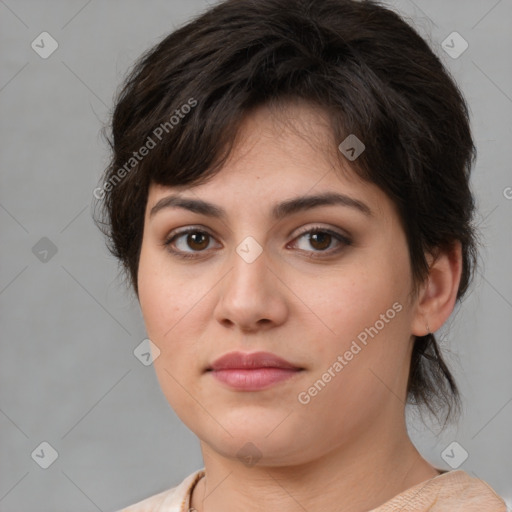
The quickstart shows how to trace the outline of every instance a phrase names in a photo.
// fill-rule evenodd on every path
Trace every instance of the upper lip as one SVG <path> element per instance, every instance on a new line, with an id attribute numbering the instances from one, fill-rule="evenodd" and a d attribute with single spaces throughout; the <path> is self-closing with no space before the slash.
<path id="1" fill-rule="evenodd" d="M 291 369 L 298 370 L 302 369 L 278 356 L 268 352 L 255 352 L 251 353 L 235 352 L 230 352 L 215 360 L 206 370 L 239 369 L 245 369 L 268 368 L 270 367 L 275 368 Z"/>

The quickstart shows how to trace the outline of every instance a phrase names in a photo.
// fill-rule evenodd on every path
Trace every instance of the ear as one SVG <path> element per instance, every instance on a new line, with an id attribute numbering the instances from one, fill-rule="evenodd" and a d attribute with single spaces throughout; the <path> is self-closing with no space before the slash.
<path id="1" fill-rule="evenodd" d="M 445 250 L 438 249 L 434 255 L 427 255 L 430 269 L 428 277 L 420 289 L 416 304 L 416 310 L 412 318 L 411 334 L 418 336 L 424 336 L 428 333 L 428 329 L 432 333 L 439 329 L 445 322 L 453 311 L 455 304 L 462 271 L 462 251 L 460 242 L 456 241 L 449 249 Z"/>

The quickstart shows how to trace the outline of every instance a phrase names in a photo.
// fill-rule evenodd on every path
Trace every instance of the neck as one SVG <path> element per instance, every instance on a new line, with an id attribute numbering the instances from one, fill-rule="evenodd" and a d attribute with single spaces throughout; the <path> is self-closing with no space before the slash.
<path id="1" fill-rule="evenodd" d="M 358 440 L 339 447 L 305 463 L 289 465 L 264 465 L 263 459 L 253 466 L 246 466 L 239 461 L 221 456 L 204 443 L 201 443 L 206 476 L 198 482 L 192 494 L 191 507 L 199 512 L 232 512 L 242 510 L 249 512 L 256 512 L 276 509 L 282 512 L 296 512 L 299 508 L 311 512 L 327 510 L 342 510 L 346 512 L 365 512 L 381 505 L 396 495 L 415 485 L 438 475 L 438 471 L 422 458 L 408 437 L 404 423 L 403 428 L 397 436 L 396 426 L 383 431 L 381 423 L 379 432 L 369 431 Z"/>

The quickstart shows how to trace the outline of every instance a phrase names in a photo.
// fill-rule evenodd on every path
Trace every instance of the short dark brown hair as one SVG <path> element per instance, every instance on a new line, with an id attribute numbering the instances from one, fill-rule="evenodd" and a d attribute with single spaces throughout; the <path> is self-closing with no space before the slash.
<path id="1" fill-rule="evenodd" d="M 425 255 L 438 249 L 450 249 L 456 241 L 462 245 L 462 273 L 457 299 L 465 295 L 476 265 L 476 236 L 472 222 L 474 206 L 469 180 L 476 152 L 471 134 L 467 104 L 453 79 L 423 38 L 397 14 L 375 1 L 336 0 L 228 0 L 218 4 L 163 39 L 141 57 L 128 76 L 116 102 L 108 138 L 113 156 L 95 196 L 101 200 L 102 217 L 96 220 L 108 238 L 110 251 L 120 260 L 136 295 L 138 266 L 149 185 L 153 183 L 170 186 L 201 184 L 218 172 L 229 155 L 244 116 L 254 107 L 284 103 L 289 98 L 314 104 L 329 116 L 333 137 L 339 143 L 352 133 L 366 144 L 366 150 L 350 165 L 360 177 L 379 186 L 396 206 L 408 241 L 414 289 L 425 280 L 430 269 Z M 407 390 L 409 402 L 425 406 L 436 416 L 446 411 L 445 423 L 461 407 L 457 386 L 442 357 L 434 333 L 415 338 Z"/>

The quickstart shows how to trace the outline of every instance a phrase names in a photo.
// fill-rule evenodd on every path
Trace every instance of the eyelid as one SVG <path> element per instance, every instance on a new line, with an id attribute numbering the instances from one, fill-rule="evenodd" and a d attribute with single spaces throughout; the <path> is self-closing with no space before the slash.
<path id="1" fill-rule="evenodd" d="M 209 235 L 213 239 L 217 240 L 217 236 L 209 229 L 204 226 L 200 225 L 191 225 L 181 228 L 177 228 L 173 230 L 165 236 L 164 241 L 162 245 L 169 245 L 174 239 L 178 237 L 192 232 L 193 233 L 197 232 L 202 233 Z"/>
<path id="2" fill-rule="evenodd" d="M 305 234 L 312 232 L 319 232 L 319 231 L 328 233 L 334 235 L 338 236 L 349 241 L 351 237 L 346 233 L 340 232 L 333 228 L 327 226 L 317 225 L 308 225 L 295 234 L 294 240 L 299 237 Z"/>

